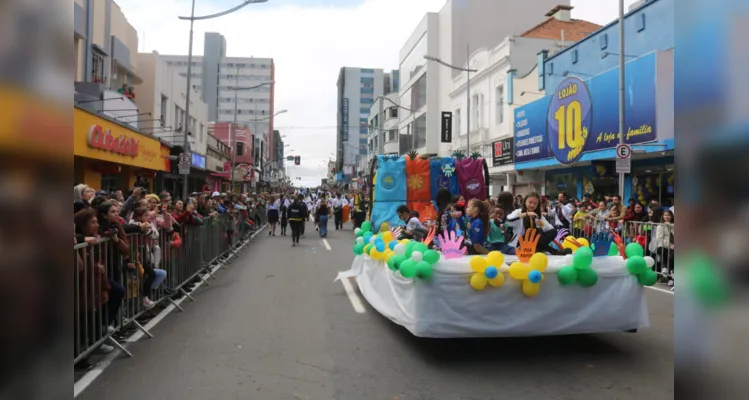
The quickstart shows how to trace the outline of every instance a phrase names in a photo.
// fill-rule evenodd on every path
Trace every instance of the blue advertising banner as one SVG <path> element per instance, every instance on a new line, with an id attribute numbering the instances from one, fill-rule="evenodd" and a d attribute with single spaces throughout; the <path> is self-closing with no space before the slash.
<path id="1" fill-rule="evenodd" d="M 614 148 L 618 143 L 618 67 L 584 81 L 574 77 L 565 78 L 552 93 L 538 100 L 515 109 L 515 163 L 519 163 L 553 157 L 565 164 L 575 163 L 585 152 Z M 626 131 L 624 142 L 630 144 L 656 141 L 656 77 L 655 52 L 626 63 L 625 122 Z"/>
<path id="2" fill-rule="evenodd" d="M 206 169 L 206 157 L 194 152 L 192 153 L 191 162 L 193 167 L 202 168 L 202 169 Z"/>

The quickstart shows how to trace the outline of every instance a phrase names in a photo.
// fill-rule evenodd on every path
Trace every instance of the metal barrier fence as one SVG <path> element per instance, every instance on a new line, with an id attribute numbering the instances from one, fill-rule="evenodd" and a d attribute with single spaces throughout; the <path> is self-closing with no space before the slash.
<path id="1" fill-rule="evenodd" d="M 638 243 L 643 247 L 645 255 L 652 257 L 655 261 L 653 269 L 667 281 L 674 281 L 674 225 L 669 223 L 658 223 L 635 221 L 623 221 L 612 223 L 601 221 L 587 221 L 584 225 L 573 226 L 570 230 L 570 234 L 576 238 L 584 237 L 591 243 L 596 244 L 597 251 L 608 252 L 612 232 L 619 234 L 625 244 L 633 242 Z"/>
<path id="2" fill-rule="evenodd" d="M 133 355 L 112 336 L 127 326 L 133 326 L 149 337 L 154 336 L 137 320 L 160 303 L 168 302 L 183 312 L 182 307 L 174 301 L 173 296 L 183 296 L 190 300 L 196 301 L 185 288 L 192 283 L 201 281 L 207 285 L 216 272 L 241 252 L 249 240 L 241 240 L 249 237 L 249 225 L 240 223 L 233 217 L 223 215 L 205 218 L 202 225 L 184 225 L 173 231 L 159 230 L 157 235 L 135 234 L 127 235 L 127 243 L 109 238 L 102 238 L 90 243 L 82 243 L 74 246 L 74 309 L 75 326 L 74 363 L 84 359 L 103 344 L 112 344 L 128 355 Z"/>

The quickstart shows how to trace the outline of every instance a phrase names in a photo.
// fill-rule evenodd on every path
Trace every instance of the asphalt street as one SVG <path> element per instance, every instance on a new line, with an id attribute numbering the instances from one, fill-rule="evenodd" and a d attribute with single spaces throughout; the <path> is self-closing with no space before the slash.
<path id="1" fill-rule="evenodd" d="M 416 338 L 375 311 L 364 301 L 365 313 L 357 313 L 340 282 L 332 283 L 338 271 L 349 269 L 353 256 L 351 223 L 342 231 L 329 230 L 329 251 L 310 222 L 300 247 L 291 247 L 291 237 L 270 237 L 263 231 L 242 257 L 217 274 L 217 280 L 195 291 L 196 302 L 183 302 L 184 312 L 173 312 L 152 329 L 155 339 L 145 338 L 129 346 L 134 358 L 118 357 L 78 398 L 82 400 L 235 400 L 335 399 L 348 400 L 483 400 L 492 399 L 563 400 L 665 399 L 674 397 L 673 295 L 653 290 L 646 291 L 652 327 L 637 332 L 541 338 L 446 340 Z"/>

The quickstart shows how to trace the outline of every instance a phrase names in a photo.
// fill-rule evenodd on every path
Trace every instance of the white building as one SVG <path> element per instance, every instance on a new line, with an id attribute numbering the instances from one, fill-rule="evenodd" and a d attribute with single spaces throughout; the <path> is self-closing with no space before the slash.
<path id="1" fill-rule="evenodd" d="M 516 2 L 508 0 L 448 0 L 439 13 L 427 13 L 400 50 L 400 104 L 403 108 L 399 111 L 399 153 L 404 154 L 413 149 L 421 154 L 438 155 L 447 155 L 451 153 L 452 143 L 442 144 L 440 134 L 441 112 L 452 110 L 451 94 L 457 89 L 453 78 L 460 73 L 433 61 L 427 61 L 423 56 L 428 55 L 458 67 L 465 67 L 469 53 L 474 54 L 476 49 L 495 48 L 505 38 L 518 32 L 522 32 L 542 21 L 544 12 L 559 4 L 567 5 L 570 1 L 558 0 L 537 0 L 525 3 L 519 8 Z"/>
<path id="2" fill-rule="evenodd" d="M 275 66 L 272 58 L 239 57 L 226 57 L 226 39 L 220 33 L 208 32 L 205 35 L 204 55 L 192 57 L 191 83 L 197 90 L 208 108 L 208 120 L 212 122 L 235 122 L 249 126 L 254 136 L 256 153 L 255 158 L 258 166 L 264 165 L 273 153 L 273 143 L 272 136 L 274 121 L 274 85 L 270 84 L 249 90 L 231 90 L 235 88 L 247 88 L 275 81 Z M 168 65 L 186 77 L 187 71 L 187 56 L 179 55 L 162 55 Z M 237 101 L 235 106 L 235 96 Z"/>
<path id="3" fill-rule="evenodd" d="M 185 116 L 187 83 L 185 78 L 167 64 L 163 57 L 155 51 L 151 53 L 138 53 L 137 58 L 143 82 L 136 86 L 138 94 L 135 100 L 140 113 L 150 113 L 150 117 L 146 115 L 141 116 L 141 129 L 177 146 L 182 146 L 185 130 L 183 126 Z M 207 149 L 207 143 L 208 107 L 200 98 L 199 94 L 194 88 L 191 94 L 190 119 L 189 134 L 188 139 L 191 151 L 205 156 Z"/>
<path id="4" fill-rule="evenodd" d="M 399 150 L 398 143 L 399 103 L 400 95 L 396 92 L 378 98 L 372 106 L 370 112 L 368 119 L 369 130 L 368 139 L 368 150 L 366 160 L 368 164 L 377 154 L 398 154 Z"/>

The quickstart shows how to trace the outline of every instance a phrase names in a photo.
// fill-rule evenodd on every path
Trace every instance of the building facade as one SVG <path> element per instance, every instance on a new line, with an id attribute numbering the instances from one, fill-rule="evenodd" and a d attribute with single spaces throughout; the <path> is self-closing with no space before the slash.
<path id="1" fill-rule="evenodd" d="M 275 68 L 273 58 L 235 57 L 227 57 L 227 43 L 222 34 L 208 31 L 205 35 L 203 56 L 192 56 L 191 83 L 200 94 L 200 98 L 205 102 L 208 108 L 208 121 L 215 122 L 237 123 L 249 126 L 254 136 L 253 140 L 257 143 L 258 157 L 254 157 L 260 166 L 265 161 L 269 160 L 273 150 L 272 135 L 274 120 L 274 90 Z M 168 65 L 184 76 L 187 74 L 187 56 L 177 55 L 162 55 Z M 262 84 L 269 83 L 268 85 L 246 90 L 241 90 Z"/>
<path id="2" fill-rule="evenodd" d="M 143 82 L 136 86 L 139 94 L 135 100 L 142 117 L 141 129 L 148 131 L 155 136 L 161 138 L 174 146 L 182 147 L 184 143 L 184 135 L 187 134 L 190 150 L 201 155 L 206 156 L 208 136 L 207 128 L 208 124 L 208 107 L 200 98 L 199 93 L 193 88 L 191 93 L 190 120 L 190 125 L 187 129 L 183 128 L 186 106 L 186 94 L 187 87 L 186 78 L 181 76 L 168 66 L 165 60 L 156 52 L 150 53 L 139 53 L 137 58 Z"/>
<path id="3" fill-rule="evenodd" d="M 362 158 L 367 158 L 368 138 L 369 130 L 367 126 L 370 108 L 378 97 L 393 91 L 393 85 L 399 83 L 398 74 L 395 74 L 395 78 L 390 74 L 384 73 L 382 69 L 344 67 L 340 69 L 337 85 L 338 92 L 337 125 L 337 145 L 336 160 L 339 172 L 345 170 L 344 166 L 349 167 L 354 170 Z"/>
<path id="4" fill-rule="evenodd" d="M 258 173 L 260 168 L 255 166 L 254 149 L 254 143 L 253 136 L 250 129 L 245 125 L 236 125 L 236 133 L 233 132 L 235 125 L 227 122 L 213 122 L 208 124 L 208 131 L 209 135 L 213 136 L 226 145 L 235 153 L 234 157 L 235 161 L 234 170 L 235 184 L 231 191 L 235 193 L 242 191 L 246 191 L 256 183 L 259 179 Z M 224 170 L 230 174 L 231 165 L 228 165 Z"/>
<path id="5" fill-rule="evenodd" d="M 73 5 L 74 14 L 75 88 L 74 99 L 79 106 L 96 114 L 101 114 L 116 119 L 137 128 L 138 124 L 137 107 L 132 99 L 137 93 L 128 94 L 131 87 L 141 83 L 142 79 L 137 67 L 138 36 L 136 30 L 127 20 L 119 6 L 112 0 L 74 0 Z M 120 93 L 124 85 L 126 94 Z"/>
<path id="6" fill-rule="evenodd" d="M 600 196 L 618 193 L 618 175 L 615 171 L 616 147 L 619 142 L 618 20 L 613 22 L 553 56 L 541 51 L 536 72 L 538 92 L 532 93 L 533 101 L 515 108 L 514 141 L 515 167 L 518 171 L 544 174 L 543 192 L 563 191 L 579 197 L 585 193 Z M 623 140 L 632 148 L 631 172 L 625 175 L 624 197 L 646 202 L 654 199 L 666 205 L 673 204 L 675 182 L 674 167 L 674 135 L 673 112 L 674 103 L 673 58 L 674 37 L 673 0 L 652 0 L 632 9 L 625 17 L 625 90 L 624 119 L 626 132 Z M 560 131 L 560 126 L 566 126 L 567 103 L 572 101 L 580 122 L 570 132 Z"/>
<path id="7" fill-rule="evenodd" d="M 509 36 L 492 49 L 479 49 L 473 52 L 470 59 L 470 68 L 478 71 L 471 74 L 471 103 L 470 130 L 467 125 L 467 88 L 466 73 L 462 72 L 452 78 L 453 87 L 450 93 L 453 128 L 452 141 L 445 156 L 458 149 L 464 154 L 481 153 L 489 164 L 490 192 L 496 194 L 503 190 L 513 190 L 516 174 L 513 162 L 513 115 L 510 111 L 512 103 L 533 101 L 539 96 L 524 96 L 517 101 L 508 100 L 508 92 L 512 92 L 513 78 L 517 71 L 528 71 L 536 66 L 537 54 L 542 51 L 558 53 L 601 27 L 596 24 L 586 21 L 571 19 L 570 14 L 572 7 L 557 6 L 545 14 L 547 19 L 517 35 Z"/>

